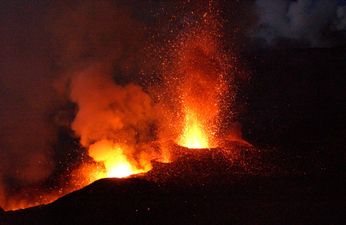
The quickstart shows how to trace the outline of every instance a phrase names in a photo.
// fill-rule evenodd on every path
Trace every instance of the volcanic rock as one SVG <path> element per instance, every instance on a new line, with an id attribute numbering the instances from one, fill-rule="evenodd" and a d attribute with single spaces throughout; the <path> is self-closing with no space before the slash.
<path id="1" fill-rule="evenodd" d="M 22 210 L 6 212 L 0 216 L 0 224 L 10 225 L 14 224 L 23 225 L 46 224 L 50 225 L 67 224 L 124 224 L 138 225 L 161 224 L 235 224 L 244 225 L 262 224 L 271 225 L 278 224 L 282 225 L 289 224 L 341 224 L 345 216 L 344 209 L 345 196 L 344 181 L 329 175 L 311 176 L 286 176 L 260 175 L 232 172 L 234 167 L 227 157 L 217 149 L 203 150 L 192 152 L 182 148 L 183 154 L 172 163 L 154 165 L 154 169 L 150 173 L 124 179 L 104 179 L 97 181 L 82 189 L 67 195 L 50 204 Z"/>

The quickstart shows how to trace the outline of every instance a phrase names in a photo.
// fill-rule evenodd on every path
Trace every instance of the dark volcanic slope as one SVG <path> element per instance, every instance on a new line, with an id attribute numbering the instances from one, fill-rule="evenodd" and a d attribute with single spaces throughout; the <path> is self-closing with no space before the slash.
<path id="1" fill-rule="evenodd" d="M 189 224 L 236 224 L 243 225 L 264 224 L 268 225 L 303 224 L 345 224 L 345 180 L 335 176 L 309 176 L 295 175 L 294 177 L 273 175 L 268 176 L 231 173 L 232 165 L 222 154 L 208 152 L 210 153 L 201 154 L 194 158 L 187 156 L 171 164 L 157 165 L 151 173 L 141 177 L 125 179 L 106 179 L 100 180 L 80 190 L 70 194 L 48 205 L 12 212 L 7 212 L 0 216 L 1 224 L 40 225 L 76 224 L 81 225 L 94 224 L 138 224 L 142 225 L 151 224 Z M 166 172 L 168 179 L 160 179 Z"/>

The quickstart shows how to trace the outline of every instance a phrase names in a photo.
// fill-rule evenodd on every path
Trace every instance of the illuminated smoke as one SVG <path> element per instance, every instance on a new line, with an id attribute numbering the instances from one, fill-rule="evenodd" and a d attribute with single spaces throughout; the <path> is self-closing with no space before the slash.
<path id="1" fill-rule="evenodd" d="M 144 144 L 152 140 L 153 136 L 151 129 L 154 119 L 153 107 L 151 99 L 138 85 L 130 84 L 123 86 L 118 85 L 111 79 L 111 75 L 102 68 L 100 69 L 95 66 L 87 69 L 76 74 L 72 75 L 71 92 L 71 100 L 77 104 L 78 110 L 76 117 L 72 124 L 72 128 L 80 138 L 81 145 L 89 149 L 89 154 L 95 161 L 100 162 L 104 165 L 106 171 L 99 177 L 120 177 L 139 172 L 146 171 L 151 168 L 150 162 L 154 156 L 153 149 Z"/>
<path id="2" fill-rule="evenodd" d="M 0 100 L 2 104 L 0 112 L 0 205 L 6 209 L 32 205 L 48 201 L 40 197 L 46 193 L 40 188 L 55 170 L 55 165 L 62 162 L 57 162 L 56 155 L 69 155 L 66 149 L 58 149 L 54 152 L 53 147 L 57 140 L 57 134 L 59 126 L 69 127 L 70 119 L 73 108 L 65 106 L 73 100 L 82 114 L 86 111 L 77 104 L 81 103 L 89 110 L 95 109 L 85 103 L 78 94 L 79 88 L 92 79 L 102 85 L 105 81 L 113 94 L 112 99 L 106 98 L 114 103 L 113 108 L 122 112 L 140 113 L 142 105 L 150 113 L 150 99 L 140 87 L 134 84 L 122 86 L 116 85 L 111 76 L 117 76 L 118 80 L 128 80 L 128 75 L 139 74 L 141 51 L 145 37 L 143 31 L 144 25 L 134 19 L 130 10 L 117 3 L 102 1 L 70 1 L 51 4 L 38 3 L 8 6 L 4 23 L 4 35 L 0 36 L 2 65 L 0 83 Z M 141 130 L 141 135 L 136 134 L 138 125 L 140 129 L 146 129 L 143 120 L 135 118 L 125 118 L 122 113 L 118 118 L 124 119 L 121 123 L 131 122 L 131 125 L 123 125 L 124 129 L 120 128 L 114 131 L 123 136 L 118 138 L 121 143 L 127 142 L 130 151 L 125 153 L 129 157 L 136 152 L 133 147 L 134 142 L 138 146 L 146 134 Z M 76 136 L 97 142 L 91 128 L 81 129 L 78 121 L 84 116 L 78 114 L 74 125 Z M 127 100 L 137 101 L 145 100 L 138 108 L 134 108 Z M 106 94 L 94 86 L 89 86 L 95 91 L 101 91 L 93 94 L 100 96 Z M 129 97 L 128 91 L 134 91 L 136 95 Z M 125 128 L 130 133 L 124 138 Z M 97 74 L 103 77 L 98 80 L 94 77 Z M 118 100 L 120 96 L 130 99 Z M 91 135 L 86 138 L 85 130 Z M 30 196 L 29 188 L 35 194 Z M 81 144 L 86 147 L 93 143 Z M 18 12 L 26 16 L 18 17 Z M 85 78 L 80 74 L 87 72 Z M 121 105 L 116 109 L 115 103 Z M 138 166 L 143 162 L 139 159 Z M 62 107 L 66 111 L 59 111 Z M 140 149 L 149 149 L 145 146 Z M 84 94 L 88 95 L 85 89 Z"/>

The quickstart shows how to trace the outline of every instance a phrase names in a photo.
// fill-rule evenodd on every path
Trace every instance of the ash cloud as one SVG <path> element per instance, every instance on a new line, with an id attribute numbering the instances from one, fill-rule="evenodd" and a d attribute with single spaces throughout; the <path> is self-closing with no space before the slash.
<path id="1" fill-rule="evenodd" d="M 256 0 L 255 5 L 256 12 L 258 17 L 258 21 L 251 31 L 252 36 L 263 40 L 268 44 L 275 44 L 278 40 L 283 39 L 303 42 L 312 47 L 319 47 L 335 45 L 338 40 L 335 40 L 335 33 L 339 33 L 344 39 L 345 25 L 345 6 L 341 5 L 337 0 L 299 0 L 295 1 L 287 0 Z"/>

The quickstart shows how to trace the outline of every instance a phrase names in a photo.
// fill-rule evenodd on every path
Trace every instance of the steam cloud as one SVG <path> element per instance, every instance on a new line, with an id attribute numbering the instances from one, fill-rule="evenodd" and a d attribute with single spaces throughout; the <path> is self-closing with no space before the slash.
<path id="1" fill-rule="evenodd" d="M 345 7 L 338 4 L 338 0 L 299 0 L 295 1 L 283 0 L 258 0 L 255 2 L 258 15 L 258 21 L 254 33 L 255 37 L 263 38 L 268 44 L 273 43 L 279 39 L 282 38 L 308 42 L 312 46 L 321 46 L 330 44 L 328 39 L 324 37 L 324 33 L 335 31 L 340 31 L 345 30 Z"/>

